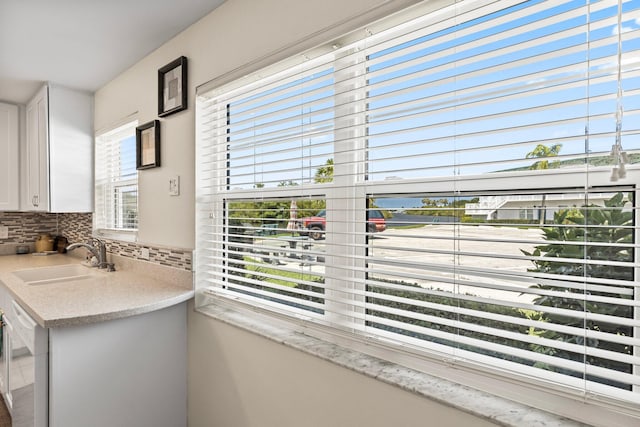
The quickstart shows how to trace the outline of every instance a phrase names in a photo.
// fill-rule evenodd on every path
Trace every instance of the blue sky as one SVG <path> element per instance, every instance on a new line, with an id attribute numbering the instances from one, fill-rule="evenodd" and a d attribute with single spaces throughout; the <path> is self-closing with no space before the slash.
<path id="1" fill-rule="evenodd" d="M 410 178 L 453 174 L 452 168 L 441 165 L 457 164 L 457 174 L 475 174 L 526 166 L 532 162 L 524 157 L 539 143 L 547 144 L 562 143 L 562 156 L 579 156 L 585 153 L 585 127 L 590 133 L 588 151 L 606 153 L 613 143 L 610 134 L 615 130 L 616 82 L 617 21 L 617 4 L 598 11 L 596 1 L 589 17 L 582 0 L 544 9 L 550 3 L 531 1 L 430 34 L 418 35 L 411 41 L 378 51 L 370 47 L 368 116 L 369 178 L 380 181 L 390 176 Z M 335 84 L 332 67 L 328 65 L 314 73 L 252 94 L 230 104 L 232 185 L 250 187 L 254 180 L 272 186 L 283 180 L 311 182 L 316 169 L 333 157 L 334 144 L 333 107 Z M 640 49 L 640 36 L 623 41 L 626 63 L 636 60 Z M 593 30 L 546 42 L 536 42 L 583 25 L 589 19 Z M 512 20 L 502 18 L 517 9 L 533 9 L 537 7 L 542 9 L 531 15 Z M 625 113 L 640 109 L 640 95 L 624 97 Z M 628 150 L 640 148 L 639 135 L 626 135 L 622 145 Z M 526 29 L 529 24 L 565 13 L 570 12 L 561 21 Z M 630 18 L 622 22 L 623 34 L 640 28 L 640 18 Z M 629 92 L 640 87 L 640 77 L 624 77 L 624 89 Z M 640 9 L 640 2 L 626 2 L 625 11 Z M 635 128 L 637 121 L 630 118 L 623 122 L 625 130 Z M 263 118 L 247 113 L 252 109 L 262 109 Z M 499 37 L 513 29 L 519 30 L 512 37 Z M 316 133 L 312 136 L 299 137 L 301 131 Z M 410 73 L 420 73 L 414 78 L 403 78 Z M 405 61 L 413 64 L 398 70 Z M 511 84 L 507 80 L 523 76 Z M 405 111 L 410 102 L 412 111 Z"/>

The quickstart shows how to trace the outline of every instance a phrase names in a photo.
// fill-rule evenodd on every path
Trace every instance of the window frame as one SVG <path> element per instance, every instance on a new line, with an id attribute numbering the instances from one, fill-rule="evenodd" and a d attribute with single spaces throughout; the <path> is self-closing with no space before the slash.
<path id="1" fill-rule="evenodd" d="M 363 150 L 354 149 L 350 152 L 340 153 L 346 157 L 341 160 L 336 159 L 335 177 L 359 177 L 352 182 L 338 182 L 317 184 L 312 188 L 302 188 L 295 192 L 289 189 L 235 190 L 227 195 L 232 199 L 271 197 L 316 197 L 321 193 L 327 197 L 327 222 L 334 224 L 356 224 L 360 221 L 364 222 L 367 194 L 391 194 L 466 191 L 470 192 L 501 191 L 515 189 L 559 189 L 584 187 L 585 181 L 583 172 L 564 170 L 526 172 L 517 176 L 507 173 L 497 173 L 490 175 L 469 175 L 455 182 L 441 178 L 405 179 L 398 181 L 367 181 L 366 160 L 362 155 Z M 409 347 L 400 349 L 390 345 L 381 337 L 354 334 L 347 330 L 337 330 L 333 327 L 325 327 L 321 324 L 311 324 L 301 315 L 293 316 L 285 310 L 280 311 L 269 308 L 270 316 L 285 318 L 299 331 L 312 331 L 313 335 L 354 348 L 365 348 L 373 343 L 376 348 L 375 353 L 387 360 L 400 361 L 412 360 L 409 364 L 424 370 L 426 365 L 442 367 L 440 356 L 434 351 L 425 366 L 424 355 Z M 326 261 L 328 266 L 334 265 L 334 260 L 354 260 L 353 264 L 340 264 L 340 273 L 346 268 L 361 274 L 365 271 L 362 251 L 366 248 L 366 237 L 336 231 L 327 236 L 327 243 L 340 248 L 348 248 L 346 253 L 331 254 Z M 506 382 L 512 383 L 514 379 L 472 360 L 461 361 L 447 357 L 443 365 L 454 364 L 466 372 L 483 373 L 475 382 L 487 377 L 497 380 L 494 392 L 499 395 L 500 384 Z M 523 375 L 521 380 L 525 380 L 533 388 L 540 387 L 544 389 L 540 395 L 548 397 L 550 393 L 568 393 L 578 400 L 585 394 L 579 388 L 549 385 L 545 379 L 536 380 Z M 354 282 L 339 280 L 326 284 L 327 291 L 342 290 L 356 282 L 356 294 L 364 291 L 364 275 L 348 278 Z M 332 213 L 339 210 L 330 208 L 330 203 L 348 198 L 351 206 L 363 206 L 359 209 L 345 209 L 353 214 L 347 217 L 331 218 Z M 610 185 L 610 169 L 603 168 L 590 172 L 591 186 Z M 242 305 L 241 301 L 227 301 L 226 297 L 237 300 L 237 295 L 214 292 L 202 292 L 203 301 L 210 297 L 216 300 L 222 295 L 223 301 L 233 306 Z M 230 198 L 223 197 L 209 202 L 206 211 L 212 212 L 217 221 L 220 207 Z M 631 165 L 627 169 L 628 179 L 624 182 L 640 182 L 640 168 Z M 344 135 L 344 139 L 351 139 L 365 144 L 366 130 L 356 135 Z M 617 400 L 598 397 L 599 402 L 614 406 L 620 404 Z M 362 111 L 357 109 L 346 113 L 356 120 Z M 265 311 L 259 304 L 251 304 L 250 311 Z M 218 151 L 219 161 L 228 161 L 223 152 Z M 326 273 L 330 277 L 338 277 L 338 271 Z M 198 310 L 206 311 L 205 304 L 198 304 Z M 529 180 L 535 176 L 537 182 L 533 187 Z M 348 165 L 348 169 L 340 171 L 341 166 Z M 637 230 L 634 238 L 637 243 L 639 237 Z M 639 192 L 635 190 L 635 196 L 638 201 Z M 469 383 L 460 377 L 459 382 Z M 355 153 L 361 157 L 350 158 Z M 218 120 L 227 120 L 221 115 Z M 634 259 L 638 259 L 637 248 Z M 635 219 L 637 225 L 638 220 L 636 211 Z"/>
<path id="2" fill-rule="evenodd" d="M 127 209 L 123 202 L 123 190 L 138 192 L 138 172 L 135 168 L 135 134 L 138 123 L 137 117 L 130 116 L 96 132 L 95 140 L 95 160 L 96 174 L 94 187 L 96 212 L 94 213 L 92 233 L 94 237 L 106 238 L 128 242 L 136 242 L 138 233 L 137 220 L 134 228 L 124 228 L 124 217 Z M 106 150 L 112 150 L 117 149 L 119 153 L 121 147 L 117 147 L 123 140 L 133 138 L 131 143 L 133 150 L 133 163 L 134 175 L 127 178 L 120 175 L 101 175 L 100 171 L 107 165 L 98 163 L 102 160 L 101 154 Z M 109 214 L 112 216 L 112 223 L 107 224 L 102 221 L 108 221 Z M 110 144 L 110 147 L 100 147 L 99 144 Z M 111 197 L 105 194 L 104 192 L 111 193 Z M 136 196 L 136 213 L 138 200 Z M 105 154 L 109 157 L 113 154 Z M 99 200 L 101 194 L 103 199 Z M 106 213 L 111 210 L 111 214 Z"/>

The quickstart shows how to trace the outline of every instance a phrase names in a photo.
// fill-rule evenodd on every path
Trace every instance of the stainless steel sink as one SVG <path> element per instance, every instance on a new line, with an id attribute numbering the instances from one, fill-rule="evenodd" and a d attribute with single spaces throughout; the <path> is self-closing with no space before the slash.
<path id="1" fill-rule="evenodd" d="M 69 264 L 56 266 L 34 268 L 14 271 L 13 274 L 28 285 L 39 285 L 84 279 L 98 276 L 101 274 L 95 269 L 79 264 Z"/>

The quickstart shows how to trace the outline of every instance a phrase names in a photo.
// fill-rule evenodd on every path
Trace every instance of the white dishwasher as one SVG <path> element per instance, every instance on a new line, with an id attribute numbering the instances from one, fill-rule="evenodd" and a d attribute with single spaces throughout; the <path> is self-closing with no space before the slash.
<path id="1" fill-rule="evenodd" d="M 48 330 L 40 326 L 27 314 L 25 310 L 12 300 L 9 309 L 4 314 L 4 335 L 3 339 L 7 369 L 5 400 L 12 417 L 12 427 L 46 427 L 48 423 Z"/>

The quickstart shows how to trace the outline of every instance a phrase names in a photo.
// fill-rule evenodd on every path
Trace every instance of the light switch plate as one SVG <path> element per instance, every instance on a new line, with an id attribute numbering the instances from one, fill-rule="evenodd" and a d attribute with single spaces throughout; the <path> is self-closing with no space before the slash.
<path id="1" fill-rule="evenodd" d="M 0 226 L 0 239 L 8 239 L 9 228 L 6 226 Z"/>
<path id="2" fill-rule="evenodd" d="M 179 196 L 180 192 L 180 177 L 178 176 L 174 176 L 169 179 L 169 195 L 172 196 Z"/>

